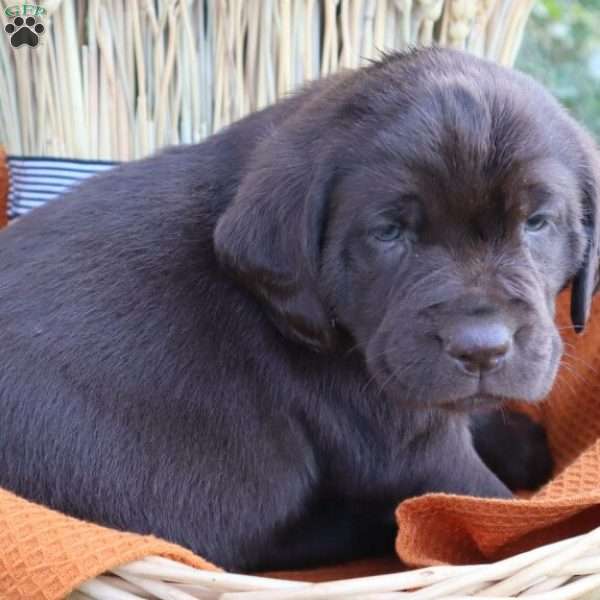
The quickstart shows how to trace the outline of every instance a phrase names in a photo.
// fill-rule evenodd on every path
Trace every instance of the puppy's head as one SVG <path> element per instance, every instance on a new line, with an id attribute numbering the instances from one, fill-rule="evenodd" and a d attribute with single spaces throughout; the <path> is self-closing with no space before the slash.
<path id="1" fill-rule="evenodd" d="M 337 77 L 304 94 L 302 105 L 260 144 L 235 199 L 216 226 L 215 247 L 222 263 L 263 301 L 282 334 L 322 351 L 334 347 L 340 332 L 361 350 L 371 373 L 388 395 L 421 405 L 464 407 L 511 398 L 533 401 L 545 396 L 553 382 L 563 348 L 553 320 L 556 294 L 572 281 L 572 320 L 578 331 L 585 325 L 597 278 L 599 240 L 597 230 L 600 167 L 593 143 L 544 90 L 527 77 L 460 53 L 438 49 L 395 55 L 365 69 Z"/>

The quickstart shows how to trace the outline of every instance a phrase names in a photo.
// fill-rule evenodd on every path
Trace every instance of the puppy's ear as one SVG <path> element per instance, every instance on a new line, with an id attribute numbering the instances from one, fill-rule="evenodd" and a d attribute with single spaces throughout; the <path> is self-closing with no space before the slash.
<path id="1" fill-rule="evenodd" d="M 324 232 L 329 194 L 333 184 L 334 168 L 330 161 L 324 158 L 319 159 L 304 140 L 293 140 L 292 134 L 279 133 L 262 142 L 238 189 L 235 199 L 218 221 L 214 236 L 215 251 L 220 262 L 232 275 L 267 305 L 270 317 L 284 335 L 318 350 L 328 350 L 334 345 L 335 331 L 332 319 L 319 291 L 320 248 Z"/>
<path id="2" fill-rule="evenodd" d="M 586 146 L 586 152 L 588 159 L 584 165 L 583 182 L 583 222 L 586 239 L 586 247 L 583 264 L 573 280 L 571 302 L 571 319 L 576 332 L 579 333 L 583 331 L 589 317 L 593 295 L 598 289 L 600 261 L 600 157 L 594 144 L 590 141 Z"/>

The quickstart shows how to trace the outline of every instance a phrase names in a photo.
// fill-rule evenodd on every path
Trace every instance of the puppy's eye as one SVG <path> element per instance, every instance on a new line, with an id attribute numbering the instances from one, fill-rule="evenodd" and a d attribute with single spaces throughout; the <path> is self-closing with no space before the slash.
<path id="1" fill-rule="evenodd" d="M 403 230 L 400 226 L 393 224 L 388 224 L 378 228 L 373 231 L 373 236 L 379 241 L 388 243 L 396 241 L 402 236 Z"/>
<path id="2" fill-rule="evenodd" d="M 525 231 L 533 233 L 538 232 L 546 228 L 550 223 L 550 219 L 548 215 L 542 214 L 536 214 L 528 218 L 524 225 Z"/>

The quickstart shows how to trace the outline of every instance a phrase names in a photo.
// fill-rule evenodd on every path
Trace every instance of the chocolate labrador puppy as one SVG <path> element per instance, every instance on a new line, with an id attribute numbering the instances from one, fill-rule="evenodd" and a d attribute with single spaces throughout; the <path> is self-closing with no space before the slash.
<path id="1" fill-rule="evenodd" d="M 543 89 L 527 77 L 461 53 L 437 49 L 391 55 L 365 68 L 321 80 L 267 109 L 247 117 L 199 145 L 174 148 L 94 178 L 56 202 L 24 218 L 0 234 L 0 486 L 67 513 L 114 527 L 155 534 L 179 543 L 229 569 L 256 570 L 306 566 L 393 550 L 394 508 L 404 498 L 435 491 L 509 498 L 509 488 L 536 487 L 548 477 L 551 463 L 541 430 L 522 416 L 503 417 L 497 408 L 507 397 L 534 403 L 551 390 L 563 348 L 553 319 L 556 294 L 572 282 L 574 327 L 584 327 L 595 285 L 598 260 L 599 159 L 591 140 Z"/>

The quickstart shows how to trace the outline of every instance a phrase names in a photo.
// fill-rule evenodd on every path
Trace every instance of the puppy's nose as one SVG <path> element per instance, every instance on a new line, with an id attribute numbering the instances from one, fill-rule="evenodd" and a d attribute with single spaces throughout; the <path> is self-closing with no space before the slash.
<path id="1" fill-rule="evenodd" d="M 457 324 L 445 331 L 443 338 L 446 352 L 454 358 L 460 368 L 470 374 L 489 372 L 496 370 L 501 366 L 511 348 L 512 342 L 512 335 L 509 329 L 501 323 L 495 322 L 475 322 Z"/>

